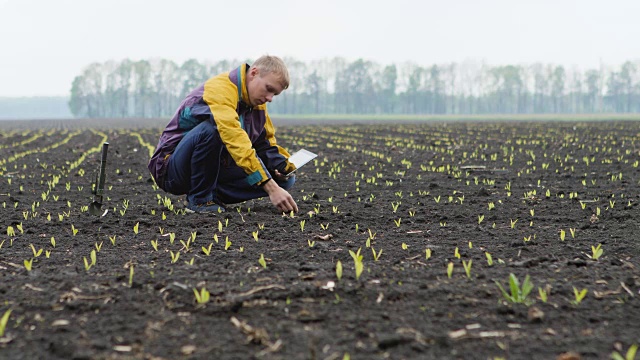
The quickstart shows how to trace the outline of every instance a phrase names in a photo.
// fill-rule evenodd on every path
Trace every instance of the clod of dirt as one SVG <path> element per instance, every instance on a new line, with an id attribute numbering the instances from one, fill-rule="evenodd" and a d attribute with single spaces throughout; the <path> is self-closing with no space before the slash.
<path id="1" fill-rule="evenodd" d="M 537 323 L 541 322 L 544 318 L 544 312 L 537 307 L 533 306 L 529 308 L 527 317 L 529 321 L 533 323 Z"/>
<path id="2" fill-rule="evenodd" d="M 587 266 L 587 262 L 583 259 L 575 259 L 567 261 L 567 265 L 573 265 L 577 267 L 580 267 Z"/>
<path id="3" fill-rule="evenodd" d="M 406 334 L 391 333 L 393 334 L 377 334 L 378 342 L 378 347 L 383 350 L 398 346 L 404 344 L 410 343 L 414 341 L 414 337 Z"/>
<path id="4" fill-rule="evenodd" d="M 582 359 L 580 354 L 573 352 L 569 352 L 561 354 L 555 359 L 558 360 L 580 360 Z"/>

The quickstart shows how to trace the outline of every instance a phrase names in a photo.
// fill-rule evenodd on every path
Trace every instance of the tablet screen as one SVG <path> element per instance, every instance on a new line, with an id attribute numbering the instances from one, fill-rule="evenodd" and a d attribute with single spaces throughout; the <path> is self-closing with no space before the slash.
<path id="1" fill-rule="evenodd" d="M 317 155 L 307 150 L 303 149 L 301 149 L 295 153 L 291 155 L 291 156 L 288 160 L 296 166 L 296 169 L 298 169 L 316 157 L 317 157 Z M 288 175 L 291 173 L 287 174 Z"/>

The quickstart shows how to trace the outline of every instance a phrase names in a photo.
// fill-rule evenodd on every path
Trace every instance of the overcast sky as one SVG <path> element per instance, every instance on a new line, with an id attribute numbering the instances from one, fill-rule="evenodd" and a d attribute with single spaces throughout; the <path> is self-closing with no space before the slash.
<path id="1" fill-rule="evenodd" d="M 68 95 L 73 78 L 88 64 L 108 60 L 166 58 L 181 63 L 190 58 L 202 61 L 255 58 L 265 53 L 296 58 L 304 61 L 341 56 L 351 60 L 362 58 L 384 64 L 412 62 L 422 65 L 478 60 L 491 64 L 527 64 L 538 62 L 592 68 L 600 64 L 619 65 L 628 60 L 640 61 L 640 20 L 640 0 L 424 0 L 420 1 L 332 0 L 316 1 L 288 0 L 284 1 L 230 0 L 0 0 L 0 96 Z"/>

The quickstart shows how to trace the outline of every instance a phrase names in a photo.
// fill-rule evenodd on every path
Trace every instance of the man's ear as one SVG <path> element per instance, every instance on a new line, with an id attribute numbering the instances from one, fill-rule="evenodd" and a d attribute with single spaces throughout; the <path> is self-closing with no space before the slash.
<path id="1" fill-rule="evenodd" d="M 259 69 L 254 67 L 251 67 L 249 71 L 249 73 L 250 73 L 252 77 L 257 77 L 255 76 L 259 75 Z"/>

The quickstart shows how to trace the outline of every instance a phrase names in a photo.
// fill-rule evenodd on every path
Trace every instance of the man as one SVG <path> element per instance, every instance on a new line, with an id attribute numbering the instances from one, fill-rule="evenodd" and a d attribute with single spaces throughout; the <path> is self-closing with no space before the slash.
<path id="1" fill-rule="evenodd" d="M 224 211 L 225 203 L 236 203 L 268 195 L 274 207 L 283 212 L 298 211 L 297 204 L 288 191 L 296 181 L 292 172 L 296 166 L 288 161 L 289 153 L 276 144 L 275 131 L 265 105 L 289 86 L 289 75 L 285 63 L 278 57 L 265 55 L 256 60 L 251 66 L 244 64 L 233 70 L 213 77 L 191 92 L 183 101 L 163 132 L 148 167 L 158 186 L 167 192 L 177 195 L 187 194 L 187 212 L 215 212 Z"/>

